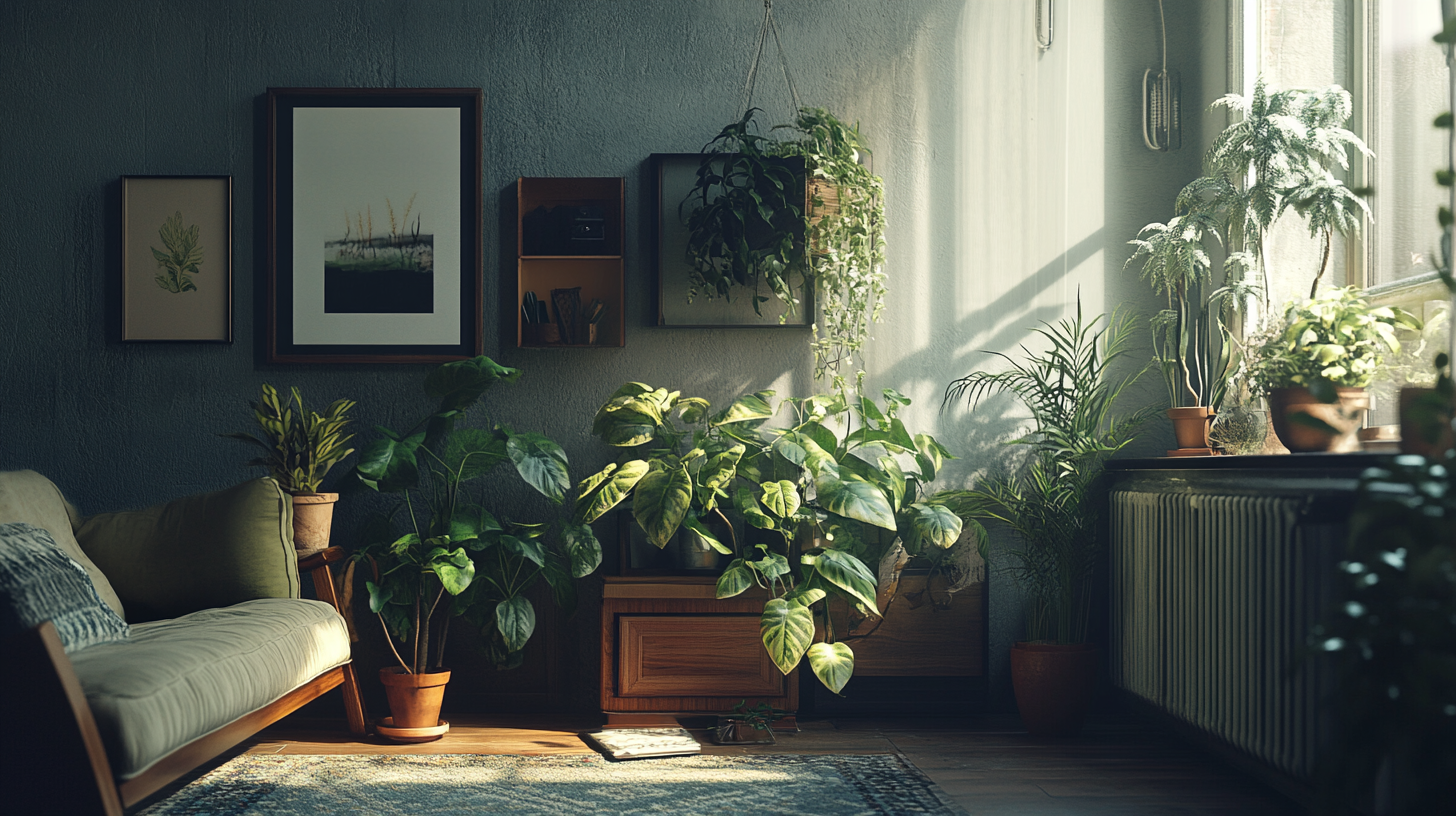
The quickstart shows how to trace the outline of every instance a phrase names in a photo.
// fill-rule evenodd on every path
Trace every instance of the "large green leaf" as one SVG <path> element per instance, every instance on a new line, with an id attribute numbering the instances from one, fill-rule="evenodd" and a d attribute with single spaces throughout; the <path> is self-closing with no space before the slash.
<path id="1" fill-rule="evenodd" d="M 371 613 L 377 614 L 381 613 L 392 599 L 394 594 L 394 587 L 390 585 L 381 585 L 371 581 L 366 581 L 366 588 L 369 594 L 369 606 Z"/>
<path id="2" fill-rule="evenodd" d="M 767 552 L 761 560 L 747 562 L 749 566 L 764 576 L 768 581 L 772 581 L 791 572 L 791 568 L 787 559 L 782 554 Z"/>
<path id="3" fill-rule="evenodd" d="M 371 488 L 383 492 L 399 492 L 417 486 L 419 474 L 416 458 L 416 452 L 425 437 L 422 433 L 398 440 L 386 437 L 372 442 L 361 451 L 356 468 L 362 481 Z"/>
<path id="4" fill-rule="evenodd" d="M 747 486 L 740 485 L 735 495 L 735 507 L 750 525 L 762 529 L 773 529 L 777 526 L 773 518 L 763 512 L 759 503 Z"/>
<path id="5" fill-rule="evenodd" d="M 571 575 L 576 578 L 584 577 L 595 571 L 602 561 L 602 548 L 591 527 L 585 524 L 564 524 L 562 533 L 569 560 Z"/>
<path id="6" fill-rule="evenodd" d="M 889 501 L 880 487 L 848 471 L 840 471 L 837 478 L 826 468 L 821 471 L 815 482 L 816 493 L 820 505 L 829 512 L 889 530 L 896 530 L 894 514 Z"/>
<path id="7" fill-rule="evenodd" d="M 729 555 L 733 553 L 732 549 L 720 541 L 712 531 L 698 519 L 694 513 L 690 512 L 683 517 L 682 525 L 700 538 L 720 554 Z"/>
<path id="8" fill-rule="evenodd" d="M 797 486 L 787 479 L 774 482 L 766 482 L 760 485 L 762 492 L 762 505 L 778 518 L 788 518 L 797 512 L 801 504 Z"/>
<path id="9" fill-rule="evenodd" d="M 424 388 L 428 396 L 441 400 L 440 412 L 459 410 L 471 405 L 495 382 L 502 379 L 513 381 L 520 376 L 521 370 L 498 365 L 487 357 L 480 356 L 475 358 L 447 363 L 434 370 L 427 376 Z"/>
<path id="10" fill-rule="evenodd" d="M 439 579 L 445 590 L 451 595 L 458 595 L 469 587 L 475 576 L 475 564 L 470 559 L 462 547 L 446 553 L 442 554 L 431 559 L 428 566 Z"/>
<path id="11" fill-rule="evenodd" d="M 813 616 L 809 608 L 775 597 L 766 603 L 760 621 L 761 638 L 771 658 L 783 674 L 788 674 L 794 669 L 810 646 L 814 635 Z"/>
<path id="12" fill-rule="evenodd" d="M 540 434 L 530 432 L 511 435 L 507 444 L 507 452 L 521 477 L 540 493 L 556 503 L 562 503 L 566 490 L 570 487 L 566 454 L 555 442 Z"/>
<path id="13" fill-rule="evenodd" d="M 499 603 L 495 610 L 495 618 L 496 626 L 510 651 L 515 652 L 523 649 L 534 631 L 536 620 L 534 609 L 529 600 L 523 596 L 517 595 Z"/>
<path id="14" fill-rule="evenodd" d="M 684 468 L 676 468 L 650 471 L 638 481 L 634 495 L 633 510 L 634 516 L 647 535 L 648 540 L 659 548 L 665 547 L 677 530 L 688 511 L 692 495 L 692 479 Z"/>
<path id="15" fill-rule="evenodd" d="M 620 465 L 609 465 L 602 471 L 583 481 L 578 491 L 574 515 L 581 524 L 593 522 L 612 509 L 627 497 L 649 470 L 649 463 L 643 460 L 633 460 Z"/>
<path id="16" fill-rule="evenodd" d="M 784 599 L 802 606 L 809 607 L 827 597 L 827 592 L 823 589 L 812 585 L 808 582 L 802 582 L 792 590 L 784 595 Z"/>
<path id="17" fill-rule="evenodd" d="M 767 401 L 767 397 L 771 397 L 774 392 L 766 391 L 739 397 L 726 409 L 713 417 L 709 424 L 714 427 L 741 423 L 762 423 L 773 416 L 774 410 Z"/>
<path id="18" fill-rule="evenodd" d="M 803 562 L 812 565 L 820 577 L 857 599 L 875 614 L 879 614 L 876 602 L 876 577 L 858 558 L 843 550 L 819 549 L 803 555 Z"/>
<path id="19" fill-rule="evenodd" d="M 754 585 L 753 577 L 744 560 L 740 558 L 732 561 L 720 576 L 716 585 L 715 598 L 722 599 L 737 596 Z"/>
<path id="20" fill-rule="evenodd" d="M 928 483 L 935 479 L 947 454 L 944 448 L 931 437 L 924 433 L 915 435 L 914 439 L 917 453 L 916 457 L 922 480 Z"/>
<path id="21" fill-rule="evenodd" d="M 468 428 L 454 432 L 448 437 L 443 456 L 447 468 L 453 473 L 457 473 L 462 481 L 481 476 L 506 459 L 506 440 L 500 435 L 480 429 Z"/>
<path id="22" fill-rule="evenodd" d="M 504 535 L 500 537 L 500 545 L 508 552 L 529 560 L 539 566 L 544 566 L 547 558 L 546 553 L 540 542 L 528 537 L 512 535 Z"/>
<path id="23" fill-rule="evenodd" d="M 853 675 L 854 665 L 854 656 L 850 647 L 841 642 L 831 644 L 820 642 L 812 645 L 806 653 L 812 670 L 825 686 L 838 695 Z"/>
<path id="24" fill-rule="evenodd" d="M 742 444 L 737 444 L 726 450 L 709 457 L 698 475 L 699 482 L 710 491 L 723 488 L 734 479 L 738 464 L 747 448 Z"/>
<path id="25" fill-rule="evenodd" d="M 916 502 L 910 505 L 907 509 L 912 524 L 921 537 L 941 548 L 948 548 L 953 545 L 960 535 L 962 527 L 961 519 L 943 505 Z"/>

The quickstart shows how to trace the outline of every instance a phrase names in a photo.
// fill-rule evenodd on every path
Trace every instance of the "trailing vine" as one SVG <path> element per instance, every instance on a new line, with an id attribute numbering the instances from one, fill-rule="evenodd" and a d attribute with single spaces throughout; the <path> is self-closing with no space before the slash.
<path id="1" fill-rule="evenodd" d="M 793 135 L 779 141 L 751 132 L 756 107 L 750 109 L 705 146 L 695 186 L 679 207 L 689 228 L 690 300 L 697 295 L 730 297 L 736 287 L 751 288 L 755 313 L 770 298 L 761 291 L 766 287 L 785 307 L 781 323 L 801 307 L 796 291 L 812 284 L 820 319 L 813 323 L 814 378 L 829 378 L 835 390 L 848 390 L 847 371 L 869 337 L 870 325 L 880 321 L 885 293 L 883 182 L 860 160 L 869 154 L 857 126 L 847 126 L 824 108 L 801 107 L 793 124 L 773 127 Z M 805 176 L 811 182 L 807 209 L 799 197 Z M 863 380 L 864 371 L 855 373 L 856 388 Z"/>

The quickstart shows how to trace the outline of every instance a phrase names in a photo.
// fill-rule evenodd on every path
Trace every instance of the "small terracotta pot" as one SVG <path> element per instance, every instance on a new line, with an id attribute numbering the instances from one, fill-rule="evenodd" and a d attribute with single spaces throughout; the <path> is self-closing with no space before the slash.
<path id="1" fill-rule="evenodd" d="M 1427 430 L 1414 410 L 1418 402 L 1435 402 L 1436 389 L 1427 387 L 1403 387 L 1399 394 L 1400 438 L 1400 449 L 1402 453 L 1418 454 L 1431 458 L 1436 458 L 1442 455 L 1456 443 L 1456 436 L 1449 425 L 1439 428 L 1437 438 L 1433 441 L 1426 437 Z"/>
<path id="2" fill-rule="evenodd" d="M 1353 452 L 1361 449 L 1357 434 L 1363 417 L 1370 406 L 1369 395 L 1364 388 L 1336 387 L 1338 399 L 1336 403 L 1321 403 L 1304 387 L 1272 388 L 1268 395 L 1271 416 L 1278 439 L 1292 452 Z M 1291 421 L 1289 417 L 1301 413 L 1321 420 L 1340 431 L 1335 434 Z"/>
<path id="3" fill-rule="evenodd" d="M 1166 412 L 1172 423 L 1178 449 L 1201 449 L 1212 448 L 1208 434 L 1216 414 L 1210 407 L 1198 406 L 1193 407 L 1170 408 Z"/>
<path id="4" fill-rule="evenodd" d="M 297 550 L 305 551 L 321 549 L 329 546 L 333 509 L 339 494 L 335 493 L 292 494 L 294 543 Z"/>
<path id="5" fill-rule="evenodd" d="M 430 728 L 439 724 L 444 691 L 452 672 L 442 669 L 426 673 L 407 673 L 401 666 L 380 668 L 380 680 L 384 686 L 395 728 Z"/>
<path id="6" fill-rule="evenodd" d="M 1041 736 L 1066 736 L 1076 734 L 1081 728 L 1090 704 L 1097 675 L 1099 650 L 1090 644 L 1044 644 L 1017 642 L 1011 650 L 1011 669 L 1013 689 L 1023 723 L 1031 734 Z"/>

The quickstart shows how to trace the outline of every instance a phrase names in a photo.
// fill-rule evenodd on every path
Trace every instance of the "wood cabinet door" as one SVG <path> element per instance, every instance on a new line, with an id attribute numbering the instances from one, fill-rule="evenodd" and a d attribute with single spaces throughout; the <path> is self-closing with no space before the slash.
<path id="1" fill-rule="evenodd" d="M 618 661 L 617 694 L 621 697 L 777 697 L 786 694 L 785 680 L 760 643 L 759 615 L 738 614 L 690 615 L 648 616 L 623 615 L 618 618 L 620 651 Z"/>

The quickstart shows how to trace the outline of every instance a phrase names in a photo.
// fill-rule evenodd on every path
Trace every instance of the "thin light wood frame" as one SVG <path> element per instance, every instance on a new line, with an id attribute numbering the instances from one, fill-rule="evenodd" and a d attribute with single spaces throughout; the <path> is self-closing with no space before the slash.
<path id="1" fill-rule="evenodd" d="M 456 360 L 483 354 L 482 89 L 476 88 L 401 89 L 389 88 L 269 88 L 266 102 L 267 361 L 271 363 L 414 363 Z M 379 294 L 391 290 L 377 285 L 342 285 L 337 262 L 332 277 L 325 260 L 331 247 L 337 255 L 350 250 L 360 259 L 354 272 L 396 276 L 392 282 L 422 299 Z M 409 269 L 366 270 L 362 256 L 382 249 L 410 256 Z M 401 281 L 404 271 L 430 274 L 428 310 L 418 281 Z M 374 239 L 373 206 L 380 206 L 380 239 Z M 393 216 L 413 211 L 417 219 L 399 225 Z M 437 270 L 450 282 L 458 276 L 458 287 L 433 280 Z M 302 257 L 318 263 L 302 267 L 296 261 Z M 425 227 L 422 218 L 433 218 L 434 226 Z"/>
<path id="2" fill-rule="evenodd" d="M 121 177 L 120 284 L 120 338 L 122 342 L 182 342 L 233 343 L 232 177 L 227 175 L 130 175 Z"/>

